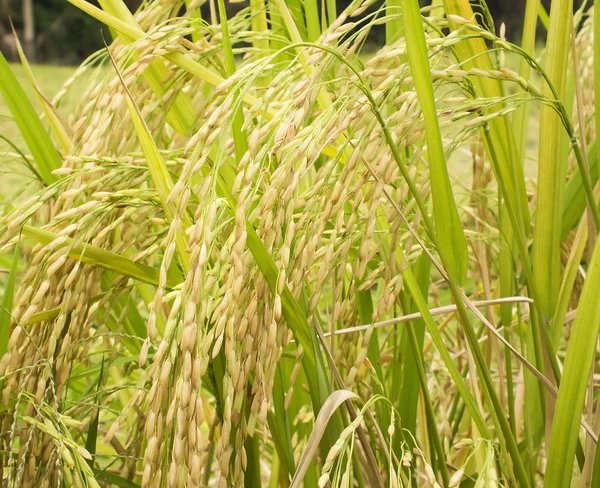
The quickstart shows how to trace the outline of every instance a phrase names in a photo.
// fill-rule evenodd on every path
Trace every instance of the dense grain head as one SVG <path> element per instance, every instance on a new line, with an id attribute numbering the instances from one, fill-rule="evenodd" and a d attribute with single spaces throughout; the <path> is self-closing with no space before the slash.
<path id="1" fill-rule="evenodd" d="M 97 58 L 105 62 L 71 120 L 74 144 L 56 173 L 58 181 L 26 200 L 1 220 L 0 247 L 10 249 L 21 233 L 38 244 L 27 248 L 24 272 L 15 295 L 6 354 L 0 360 L 2 395 L 2 442 L 9 454 L 2 476 L 15 486 L 98 486 L 91 465 L 147 487 L 251 486 L 267 479 L 289 481 L 304 468 L 318 486 L 352 487 L 358 479 L 383 480 L 391 486 L 407 486 L 413 476 L 430 486 L 458 486 L 471 457 L 487 487 L 498 485 L 495 456 L 501 456 L 503 483 L 513 482 L 505 444 L 512 439 L 504 430 L 500 452 L 491 440 L 479 440 L 471 453 L 452 447 L 454 437 L 483 436 L 488 423 L 501 431 L 497 411 L 484 411 L 512 401 L 512 368 L 492 335 L 468 336 L 470 321 L 459 313 L 463 329 L 451 315 L 437 325 L 427 309 L 463 300 L 460 288 L 446 285 L 446 271 L 429 267 L 429 257 L 447 266 L 440 244 L 443 227 L 431 220 L 431 188 L 440 188 L 430 161 L 432 151 L 421 88 L 416 86 L 404 36 L 365 58 L 357 55 L 369 30 L 377 23 L 392 21 L 380 11 L 354 22 L 373 2 L 355 2 L 312 44 L 294 42 L 297 13 L 278 0 L 267 6 L 258 1 L 228 20 L 228 31 L 193 14 L 198 2 L 145 1 L 133 18 L 123 15 L 117 0 L 102 2 L 115 27 L 130 26 Z M 464 149 L 473 163 L 467 200 L 457 195 L 469 244 L 469 298 L 488 300 L 502 294 L 493 257 L 508 231 L 498 222 L 507 189 L 497 162 L 486 152 L 497 147 L 489 134 L 527 99 L 542 96 L 534 84 L 503 66 L 487 66 L 461 59 L 456 46 L 468 36 L 479 36 L 511 51 L 507 43 L 456 15 L 431 19 L 424 38 L 443 153 Z M 578 33 L 585 121 L 594 113 L 590 20 Z M 412 322 L 405 328 L 385 320 L 419 310 L 429 320 Z M 519 87 L 515 96 L 483 89 L 489 81 Z M 337 401 L 341 388 L 359 395 L 365 402 L 355 411 L 349 398 Z M 462 467 L 449 478 L 444 457 Z M 485 315 L 492 328 L 500 322 L 492 309 Z M 439 30 L 449 24 L 461 27 L 446 37 Z M 588 123 L 584 136 L 594 141 L 594 128 Z M 232 70 L 222 60 L 238 54 Z M 438 325 L 446 342 L 435 342 Z M 502 397 L 489 397 L 497 384 Z M 317 452 L 318 470 L 309 461 Z M 363 324 L 358 333 L 343 331 Z"/>

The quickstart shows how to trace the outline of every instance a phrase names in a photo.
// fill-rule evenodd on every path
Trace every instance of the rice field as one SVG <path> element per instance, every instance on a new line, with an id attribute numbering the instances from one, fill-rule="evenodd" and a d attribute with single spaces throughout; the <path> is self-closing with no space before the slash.
<path id="1" fill-rule="evenodd" d="M 106 47 L 73 70 L 9 65 L 0 54 L 2 165 L 0 236 L 0 485 L 12 487 L 410 487 L 600 487 L 597 345 L 600 328 L 600 259 L 596 128 L 600 123 L 600 43 L 594 41 L 600 25 L 590 4 L 573 13 L 572 0 L 554 0 L 548 13 L 537 0 L 527 0 L 521 41 L 508 42 L 482 2 L 475 11 L 467 0 L 442 0 L 421 8 L 417 0 L 355 0 L 343 11 L 332 1 L 254 0 L 228 19 L 225 0 L 212 1 L 210 18 L 201 18 L 199 1 L 153 0 L 131 13 L 122 0 L 67 0 L 107 26 Z M 371 28 L 385 24 L 386 44 L 368 55 L 362 51 Z"/>

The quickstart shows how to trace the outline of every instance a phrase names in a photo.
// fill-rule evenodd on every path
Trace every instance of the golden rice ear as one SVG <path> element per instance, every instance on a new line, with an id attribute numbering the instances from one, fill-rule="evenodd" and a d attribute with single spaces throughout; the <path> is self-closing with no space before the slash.
<path id="1" fill-rule="evenodd" d="M 588 422 L 596 409 L 592 369 L 597 337 L 597 257 L 591 223 L 598 216 L 592 190 L 598 178 L 593 135 L 592 59 L 573 58 L 574 117 L 558 98 L 552 75 L 533 55 L 537 0 L 528 0 L 523 46 L 517 46 L 479 24 L 467 0 L 440 0 L 422 10 L 416 0 L 393 0 L 382 7 L 370 0 L 355 0 L 336 18 L 334 2 L 259 0 L 232 16 L 223 0 L 211 3 L 211 25 L 200 17 L 199 2 L 145 2 L 134 15 L 121 0 L 100 0 L 100 9 L 83 0 L 69 1 L 112 29 L 113 43 L 88 62 L 105 61 L 72 115 L 72 134 L 42 98 L 53 132 L 34 139 L 42 126 L 5 66 L 9 104 L 27 144 L 16 141 L 5 158 L 20 158 L 40 175 L 42 186 L 15 200 L 0 222 L 0 277 L 6 276 L 0 322 L 1 449 L 7 459 L 1 474 L 12 485 L 220 486 L 407 486 L 418 479 L 432 486 L 454 486 L 467 479 L 483 486 L 534 486 L 541 481 L 536 465 L 558 479 L 556 458 L 570 459 L 560 482 L 566 486 L 576 452 L 584 482 L 592 479 L 596 432 Z M 555 147 L 563 128 L 570 142 L 570 170 L 563 172 L 565 196 L 558 223 L 540 207 L 536 185 L 525 178 L 528 113 L 532 100 L 556 111 L 559 122 L 537 142 Z M 563 247 L 567 263 L 552 276 L 541 274 L 535 260 L 546 233 Z M 386 23 L 386 45 L 367 55 L 360 52 L 370 31 Z M 572 45 L 586 47 L 591 58 L 592 17 L 583 24 Z M 542 280 L 560 285 L 555 307 L 540 299 Z M 547 415 L 557 403 L 549 449 L 541 449 Z M 57 162 L 51 137 L 55 138 L 66 155 Z M 551 43 L 559 39 L 560 26 L 552 28 Z M 564 234 L 577 227 L 576 238 L 565 240 Z M 558 360 L 566 353 L 563 378 Z M 591 442 L 578 439 L 581 426 Z"/>

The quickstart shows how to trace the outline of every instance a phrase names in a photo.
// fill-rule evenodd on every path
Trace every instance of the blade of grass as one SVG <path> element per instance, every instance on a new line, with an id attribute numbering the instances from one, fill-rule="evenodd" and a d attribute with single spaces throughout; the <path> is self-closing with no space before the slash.
<path id="1" fill-rule="evenodd" d="M 275 447 L 278 454 L 278 458 L 285 468 L 288 474 L 296 472 L 292 446 L 291 442 L 292 434 L 290 426 L 290 422 L 285 404 L 285 393 L 287 390 L 284 379 L 285 361 L 282 361 L 277 367 L 274 383 L 273 394 L 273 400 L 274 412 L 268 412 L 268 418 L 269 428 L 272 434 Z"/>
<path id="2" fill-rule="evenodd" d="M 61 308 L 54 308 L 49 310 L 41 312 L 36 313 L 31 316 L 30 319 L 25 322 L 25 325 L 31 325 L 56 318 L 60 314 Z"/>
<path id="3" fill-rule="evenodd" d="M 333 24 L 337 18 L 337 5 L 335 0 L 326 0 L 324 10 L 326 10 L 326 23 L 323 24 L 324 30 Z"/>
<path id="4" fill-rule="evenodd" d="M 87 450 L 93 458 L 87 460 L 89 466 L 93 469 L 94 463 L 93 456 L 95 455 L 97 447 L 97 438 L 100 410 L 99 408 L 95 408 L 92 413 L 92 419 L 89 425 L 85 445 L 86 450 Z M 96 389 L 96 404 L 102 381 L 104 366 L 104 355 L 102 358 Z"/>
<path id="5" fill-rule="evenodd" d="M 500 212 L 499 223 L 501 234 L 498 257 L 499 267 L 499 278 L 500 296 L 505 297 L 513 294 L 515 286 L 515 264 L 513 259 L 512 250 L 516 248 L 516 244 L 514 241 L 514 236 L 505 205 L 500 205 Z M 513 384 L 512 362 L 510 354 L 505 354 L 505 369 L 508 409 L 513 433 L 516 437 L 514 389 Z M 500 322 L 504 327 L 504 335 L 507 341 L 510 341 L 512 332 L 509 327 L 512 321 L 512 305 L 508 303 L 500 305 Z M 499 199 L 502 198 L 499 191 Z"/>
<path id="6" fill-rule="evenodd" d="M 581 260 L 586 247 L 588 230 L 587 223 L 587 219 L 584 218 L 580 224 L 574 239 L 565 268 L 558 299 L 555 313 L 551 322 L 552 334 L 554 347 L 558 349 L 563 331 L 565 318 L 571 298 L 574 284 L 577 276 Z"/>
<path id="7" fill-rule="evenodd" d="M 83 243 L 67 238 L 60 247 L 68 247 L 68 256 L 81 262 L 95 266 L 127 276 L 155 286 L 159 285 L 159 271 L 151 267 L 131 260 L 123 256 L 89 244 Z M 39 243 L 47 245 L 59 238 L 59 236 L 49 231 L 37 228 L 30 225 L 23 225 L 23 235 Z M 181 278 L 172 273 L 168 273 L 167 280 L 167 287 L 171 289 L 175 287 L 181 282 Z"/>
<path id="8" fill-rule="evenodd" d="M 258 52 L 265 54 L 269 53 L 270 49 L 270 42 L 267 36 L 269 31 L 266 8 L 264 0 L 250 0 L 250 4 L 252 24 L 252 31 L 256 33 L 261 33 L 265 36 L 252 41 L 254 46 Z"/>
<path id="9" fill-rule="evenodd" d="M 94 475 L 98 481 L 103 481 L 113 486 L 116 486 L 122 488 L 141 488 L 141 486 L 122 477 L 114 473 L 104 470 L 94 469 Z"/>
<path id="10" fill-rule="evenodd" d="M 594 118 L 596 134 L 596 139 L 595 146 L 598 140 L 600 131 L 600 49 L 600 42 L 597 41 L 600 39 L 600 0 L 594 0 L 594 22 L 593 26 L 595 43 L 594 41 L 594 92 L 595 114 Z M 596 152 L 595 156 L 591 154 L 591 149 L 589 150 L 590 166 L 596 165 L 596 171 L 598 171 L 600 156 L 600 152 Z M 592 184 L 595 186 L 597 180 Z M 599 457 L 597 453 L 595 457 Z"/>
<path id="11" fill-rule="evenodd" d="M 408 323 L 406 329 L 408 333 L 410 345 L 412 350 L 413 357 L 416 358 L 416 365 L 417 377 L 419 382 L 427 417 L 428 431 L 433 443 L 438 462 L 439 472 L 443 481 L 443 487 L 449 486 L 449 477 L 446 462 L 446 458 L 438 431 L 434 410 L 428 388 L 427 376 L 423 362 L 422 353 L 422 347 L 419 343 L 412 323 Z"/>
<path id="12" fill-rule="evenodd" d="M 534 232 L 533 251 L 534 278 L 539 296 L 540 305 L 546 317 L 551 317 L 555 311 L 560 285 L 560 243 L 561 225 L 560 212 L 564 189 L 564 178 L 566 170 L 566 162 L 561 157 L 564 140 L 564 134 L 560 117 L 551 106 L 541 105 L 540 113 L 538 183 L 536 221 Z M 570 24 L 564 20 L 572 17 L 573 0 L 556 0 L 551 4 L 550 21 L 546 51 L 546 72 L 558 96 L 561 101 L 565 93 L 570 37 Z M 548 85 L 544 83 L 543 94 L 552 99 L 553 94 Z"/>
<path id="13" fill-rule="evenodd" d="M 549 26 L 549 22 L 550 22 L 548 13 L 543 4 L 540 4 L 539 7 L 538 11 L 538 15 L 539 19 L 546 30 L 548 30 Z"/>
<path id="14" fill-rule="evenodd" d="M 535 52 L 536 31 L 538 16 L 538 12 L 540 4 L 540 0 L 527 0 L 525 10 L 525 15 L 523 23 L 523 31 L 521 43 L 521 48 L 535 58 Z M 529 114 L 530 104 L 524 104 L 517 109 L 513 116 L 514 132 L 516 140 L 516 144 L 523 164 L 525 158 L 527 139 L 529 132 L 527 129 L 529 120 Z M 519 75 L 526 80 L 530 79 L 531 67 L 523 56 L 520 61 L 519 70 Z"/>
<path id="15" fill-rule="evenodd" d="M 586 136 L 586 126 L 584 109 L 583 90 L 577 50 L 576 35 L 577 37 L 575 22 L 574 18 L 571 18 L 571 56 L 573 68 L 572 73 L 574 89 L 574 96 L 578 122 L 581 153 L 584 165 L 581 169 L 586 172 L 584 176 L 587 180 L 591 180 L 589 160 L 588 158 Z M 590 232 L 588 234 L 588 248 L 591 252 L 595 245 L 597 231 L 594 219 L 594 208 L 592 203 L 586 199 L 587 209 L 588 224 Z"/>
<path id="16" fill-rule="evenodd" d="M 568 235 L 580 222 L 583 214 L 588 203 L 584 189 L 583 178 L 579 167 L 576 167 L 570 177 L 565 186 L 565 195 L 563 201 L 563 205 L 561 229 L 561 241 L 564 241 Z M 588 154 L 590 170 L 590 180 L 592 187 L 596 186 L 598 179 L 598 154 L 596 140 L 588 148 Z"/>
<path id="17" fill-rule="evenodd" d="M 596 446 L 594 458 L 593 471 L 592 479 L 591 484 L 591 488 L 600 488 L 600 449 Z"/>
<path id="18" fill-rule="evenodd" d="M 13 301 L 15 287 L 16 273 L 19 260 L 19 248 L 18 244 L 15 248 L 10 271 L 4 286 L 2 304 L 0 310 L 0 357 L 2 357 L 7 350 L 10 334 L 10 326 Z"/>
<path id="19" fill-rule="evenodd" d="M 431 174 L 430 178 L 436 236 L 440 244 L 437 252 L 446 253 L 445 260 L 448 266 L 448 272 L 459 284 L 463 283 L 466 276 L 468 264 L 468 256 L 467 245 L 453 195 L 447 168 L 435 103 L 430 71 L 429 60 L 419 5 L 416 0 L 401 0 L 403 22 L 407 45 L 407 52 L 412 75 L 417 93 L 422 109 L 426 127 L 428 160 Z"/>
<path id="20" fill-rule="evenodd" d="M 279 51 L 287 45 L 284 39 L 288 37 L 282 18 L 276 3 L 274 0 L 267 0 L 269 19 L 269 31 L 273 38 L 271 41 L 271 48 L 275 51 Z M 279 63 L 291 60 L 288 53 L 279 53 L 275 58 L 275 62 Z M 292 13 L 294 16 L 294 10 L 291 5 L 291 2 L 287 2 Z"/>
<path id="21" fill-rule="evenodd" d="M 404 428 L 409 430 L 416 437 L 417 412 L 419 389 L 419 384 L 415 379 L 417 375 L 418 361 L 422 361 L 422 355 L 425 332 L 425 324 L 422 318 L 410 323 L 413 332 L 402 331 L 400 346 L 400 354 L 393 364 L 401 366 L 400 381 L 394 381 L 395 395 L 391 396 L 391 400 L 398 410 Z M 427 256 L 423 254 L 413 266 L 415 278 L 424 297 L 428 295 L 430 276 L 430 262 Z M 407 296 L 405 300 L 406 306 L 403 306 L 403 313 L 417 312 L 417 308 L 413 301 Z M 415 355 L 415 350 L 411 338 L 413 334 L 416 341 L 418 355 Z M 397 453 L 400 446 L 396 445 Z M 403 359 L 400 364 L 400 357 Z"/>
<path id="22" fill-rule="evenodd" d="M 544 488 L 566 488 L 570 486 L 574 457 L 579 438 L 579 425 L 581 421 L 587 385 L 595 354 L 597 341 L 600 330 L 600 302 L 597 298 L 597 292 L 600 287 L 600 246 L 596 245 L 587 273 L 587 278 L 583 288 L 575 321 L 572 327 L 564 365 L 564 371 L 557 399 L 549 450 Z"/>
<path id="23" fill-rule="evenodd" d="M 405 358 L 401 376 L 401 390 L 398 411 L 403 428 L 409 431 L 413 435 L 405 436 L 404 440 L 412 450 L 416 447 L 413 440 L 417 438 L 417 415 L 419 395 L 420 390 L 427 420 L 427 434 L 433 447 L 431 454 L 432 461 L 435 457 L 438 461 L 432 465 L 440 474 L 444 486 L 448 486 L 449 481 L 446 458 L 436 424 L 434 410 L 429 389 L 423 356 L 423 347 L 425 326 L 422 320 L 407 323 L 402 334 L 402 358 Z M 427 295 L 429 284 L 430 261 L 424 253 L 413 266 L 416 272 L 415 277 L 418 281 L 423 297 Z M 402 309 L 407 311 L 416 308 L 407 294 L 401 293 L 400 298 Z M 400 449 L 396 446 L 396 455 L 401 459 Z"/>
<path id="24" fill-rule="evenodd" d="M 303 8 L 303 4 L 302 0 L 287 0 L 286 2 L 294 20 L 294 24 L 295 24 L 300 34 L 302 40 L 306 41 L 308 37 L 307 28 Z M 276 8 L 279 10 L 279 7 Z"/>
<path id="25" fill-rule="evenodd" d="M 390 45 L 402 38 L 404 29 L 403 25 L 403 21 L 401 17 L 402 13 L 401 0 L 386 0 L 385 4 L 386 8 L 386 16 L 389 17 L 385 25 L 386 27 L 386 44 Z"/>
<path id="26" fill-rule="evenodd" d="M 27 96 L 12 72 L 3 54 L 0 51 L 0 90 L 11 113 L 35 161 L 37 168 L 45 183 L 48 185 L 58 180 L 52 171 L 60 167 L 62 163 L 62 158 L 52 142 Z"/>
<path id="27" fill-rule="evenodd" d="M 307 29 L 307 35 L 306 40 L 309 42 L 314 42 L 320 37 L 321 33 L 321 27 L 317 2 L 317 0 L 303 0 L 304 13 Z"/>
<path id="28" fill-rule="evenodd" d="M 127 95 L 126 100 L 141 147 L 146 158 L 147 165 L 163 209 L 168 221 L 172 224 L 175 219 L 179 219 L 182 228 L 177 229 L 175 236 L 176 246 L 184 274 L 189 271 L 188 239 L 185 231 L 193 225 L 186 209 L 181 215 L 177 209 L 177 202 L 169 202 L 169 196 L 174 186 L 169 172 L 148 128 L 139 111 L 132 96 L 121 75 L 114 59 L 107 46 L 110 59 Z"/>
<path id="29" fill-rule="evenodd" d="M 39 103 L 43 110 L 49 122 L 52 129 L 56 135 L 63 151 L 67 155 L 70 151 L 73 144 L 69 132 L 65 126 L 67 124 L 57 114 L 54 108 L 46 98 L 42 94 L 42 92 L 37 83 L 15 30 L 11 23 L 17 49 L 20 59 L 30 83 L 34 87 Z"/>
<path id="30" fill-rule="evenodd" d="M 332 393 L 324 403 L 315 421 L 314 426 L 303 453 L 298 463 L 298 467 L 289 488 L 300 488 L 306 472 L 313 458 L 316 453 L 327 426 L 338 408 L 346 401 L 358 397 L 355 393 L 347 390 L 337 390 Z"/>
<path id="31" fill-rule="evenodd" d="M 232 131 L 235 148 L 235 153 L 238 163 L 247 151 L 247 140 L 243 130 L 244 118 L 242 105 L 237 103 L 239 96 L 238 89 L 233 92 L 233 104 L 235 107 L 232 122 Z M 236 70 L 235 60 L 230 39 L 228 26 L 227 13 L 224 0 L 218 0 L 218 6 L 222 32 L 222 44 L 225 57 L 225 63 L 228 75 L 230 76 L 234 74 Z"/>

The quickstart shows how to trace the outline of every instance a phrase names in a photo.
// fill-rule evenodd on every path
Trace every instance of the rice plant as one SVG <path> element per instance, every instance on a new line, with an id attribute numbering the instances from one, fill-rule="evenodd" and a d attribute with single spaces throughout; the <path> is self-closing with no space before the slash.
<path id="1" fill-rule="evenodd" d="M 0 54 L 0 88 L 26 146 L 9 143 L 2 162 L 25 167 L 31 178 L 4 203 L 0 227 L 0 270 L 3 283 L 0 316 L 0 459 L 2 486 L 237 487 L 600 487 L 600 455 L 596 456 L 600 417 L 595 368 L 600 319 L 600 258 L 596 129 L 600 123 L 600 42 L 593 42 L 600 26 L 591 4 L 573 12 L 573 0 L 554 0 L 548 14 L 537 0 L 527 0 L 521 44 L 507 41 L 482 1 L 473 8 L 467 0 L 442 0 L 421 9 L 417 0 L 355 0 L 341 13 L 333 1 L 253 0 L 230 18 L 224 0 L 210 1 L 208 19 L 201 15 L 202 0 L 146 0 L 135 14 L 120 0 L 67 0 L 104 24 L 106 47 L 83 64 L 53 101 L 45 99 L 20 51 L 44 114 L 39 115 Z M 61 111 L 61 100 L 76 80 L 91 73 L 89 88 L 72 114 Z M 384 25 L 387 44 L 372 53 L 365 49 L 371 29 Z M 536 49 L 535 36 L 545 39 L 543 51 Z M 545 31 L 535 33 L 539 17 Z"/>

